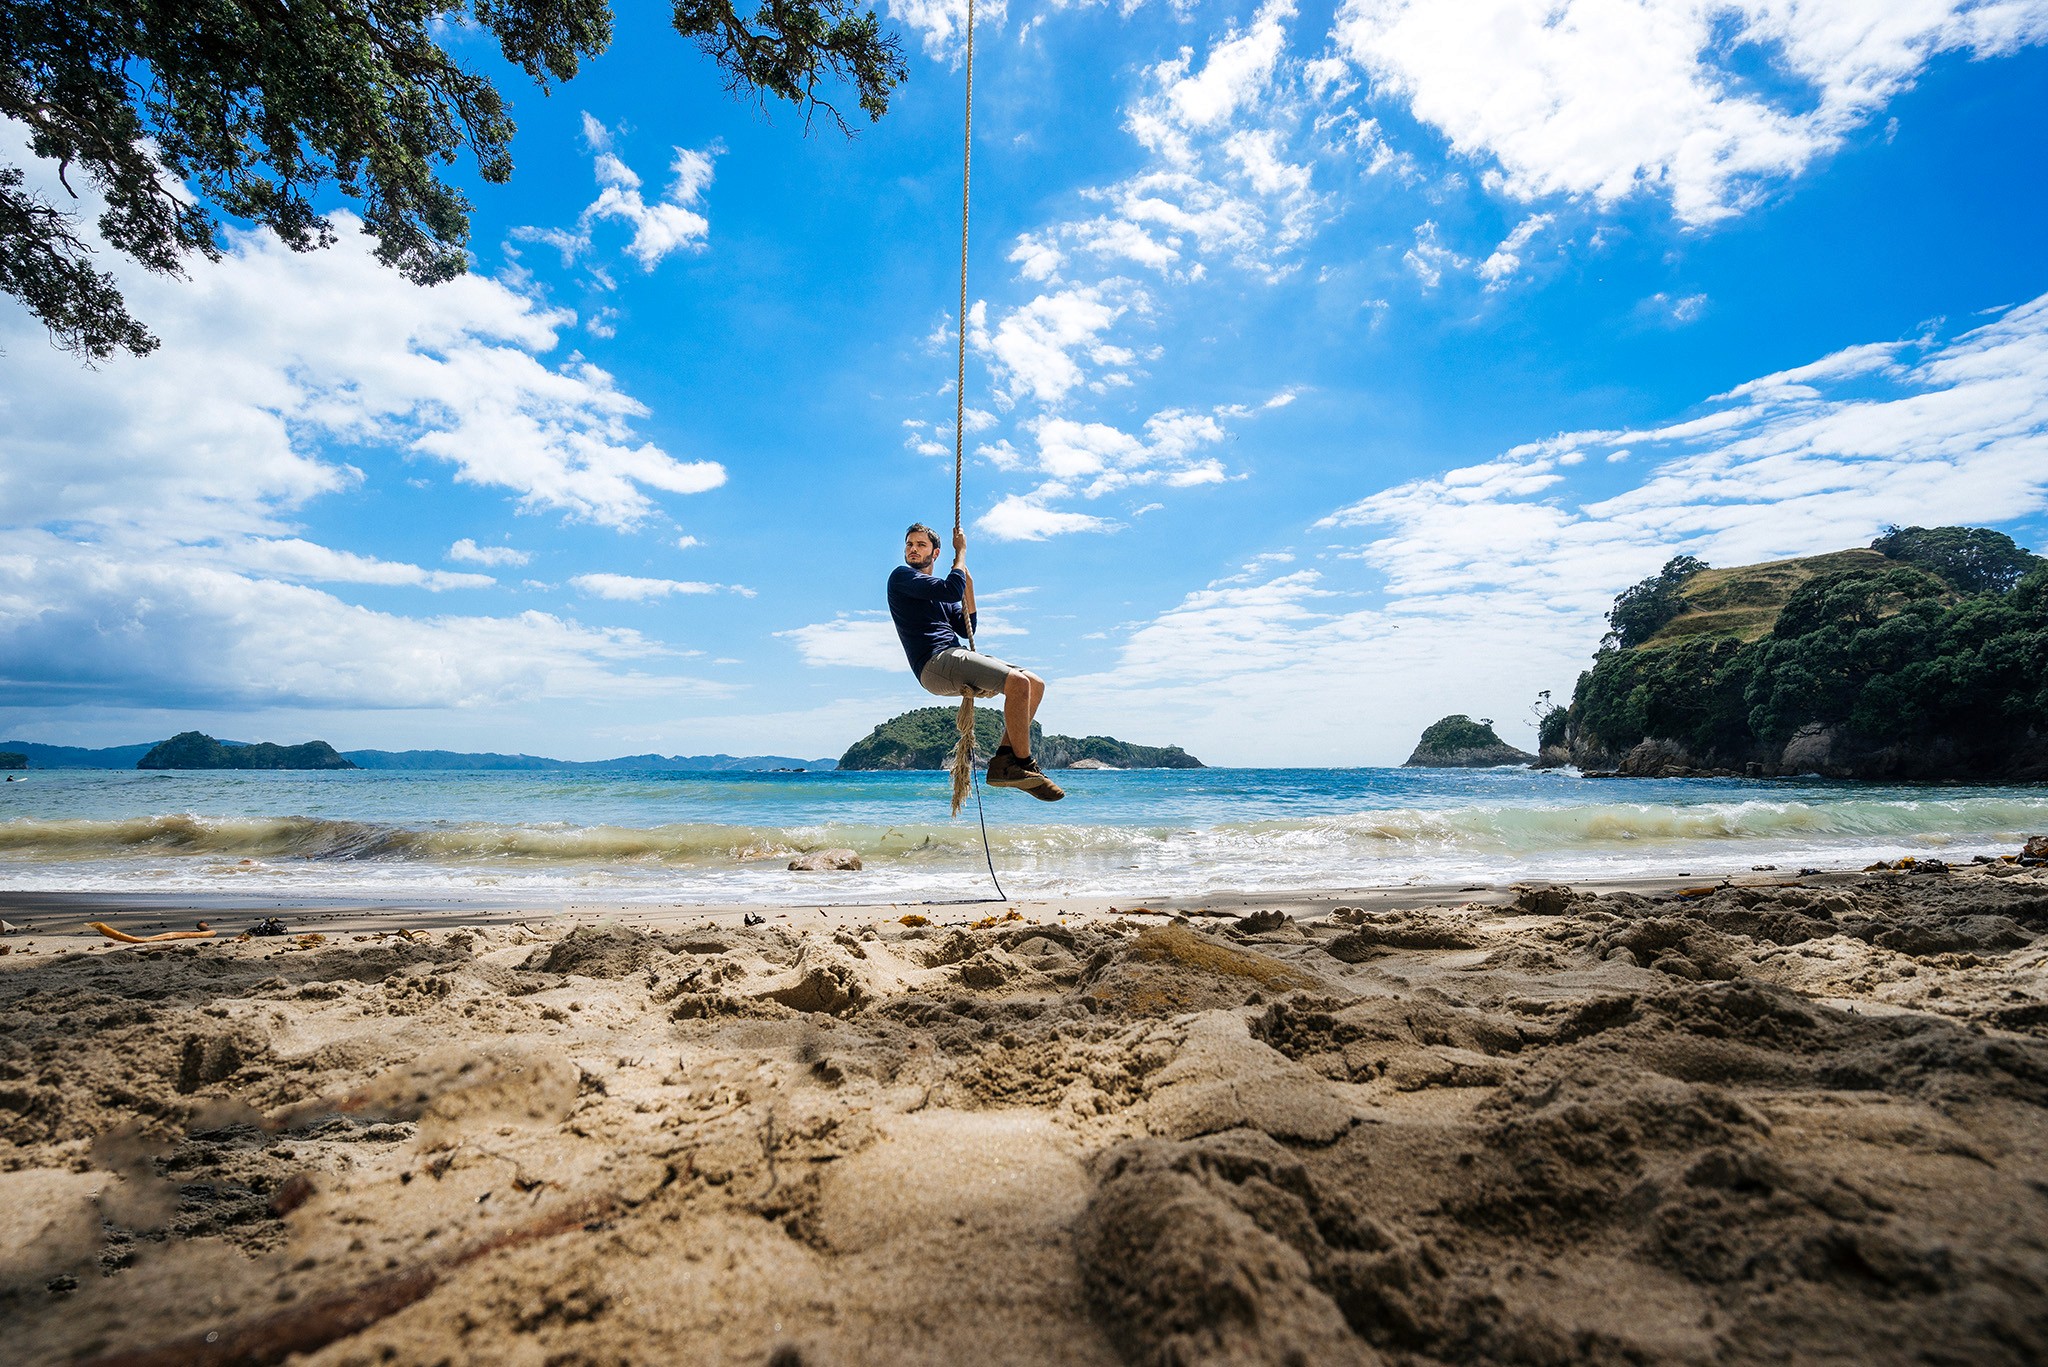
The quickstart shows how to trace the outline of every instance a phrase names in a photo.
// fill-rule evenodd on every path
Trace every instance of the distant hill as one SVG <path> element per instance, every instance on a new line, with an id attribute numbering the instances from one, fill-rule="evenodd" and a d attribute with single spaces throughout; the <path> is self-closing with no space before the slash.
<path id="1" fill-rule="evenodd" d="M 940 706 L 914 710 L 885 721 L 848 749 L 838 762 L 840 770 L 930 770 L 946 768 L 958 734 L 955 707 Z M 1045 734 L 1037 723 L 1032 724 L 1032 754 L 1042 768 L 1068 768 L 1089 760 L 1089 767 L 1135 768 L 1200 768 L 1206 766 L 1180 748 L 1144 746 L 1100 736 L 1078 738 Z M 1002 716 L 999 708 L 983 707 L 976 710 L 976 746 L 984 762 L 1002 741 Z"/>
<path id="2" fill-rule="evenodd" d="M 0 742 L 0 748 L 25 755 L 28 766 L 35 769 L 80 768 L 133 769 L 139 760 L 154 747 L 151 743 L 119 746 L 99 749 L 44 744 L 21 741 Z"/>
<path id="3" fill-rule="evenodd" d="M 1415 750 L 1405 762 L 1405 767 L 1440 767 L 1475 768 L 1532 764 L 1536 757 L 1507 744 L 1495 732 L 1490 721 L 1476 721 L 1462 713 L 1444 717 L 1424 730 Z"/>
<path id="4" fill-rule="evenodd" d="M 229 745 L 197 731 L 188 731 L 156 744 L 136 764 L 136 769 L 157 770 L 324 770 L 353 769 L 358 767 L 334 750 L 327 742 L 315 740 L 285 747 L 267 742 Z"/>
<path id="5" fill-rule="evenodd" d="M 356 750 L 341 753 L 357 768 L 378 770 L 528 771 L 541 770 L 658 770 L 706 772 L 795 770 L 828 771 L 836 768 L 836 760 L 764 755 L 734 757 L 722 754 L 687 756 L 636 755 L 597 761 L 570 761 L 519 754 L 458 752 L 443 750 Z M 133 769 L 155 746 L 148 743 L 95 749 L 17 741 L 0 742 L 0 750 L 23 754 L 29 767 L 40 769 L 76 768 Z M 220 744 L 234 749 L 246 743 L 220 740 Z"/>
<path id="6" fill-rule="evenodd" d="M 732 756 L 723 754 L 667 756 L 649 753 L 595 761 L 570 761 L 519 754 L 456 752 L 441 750 L 410 750 L 406 751 L 356 750 L 343 753 L 361 768 L 377 770 L 532 771 L 582 770 L 746 772 L 791 770 L 830 771 L 838 766 L 833 759 L 808 759 L 772 755 Z"/>

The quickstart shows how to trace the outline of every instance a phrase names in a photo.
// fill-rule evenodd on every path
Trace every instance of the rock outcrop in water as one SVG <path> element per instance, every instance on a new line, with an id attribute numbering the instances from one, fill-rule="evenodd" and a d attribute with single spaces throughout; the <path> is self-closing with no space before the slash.
<path id="1" fill-rule="evenodd" d="M 1434 723 L 1424 731 L 1415 750 L 1405 762 L 1406 767 L 1492 767 L 1533 764 L 1537 757 L 1507 744 L 1496 734 L 1490 721 L 1476 721 L 1462 714 L 1452 714 Z"/>
<path id="2" fill-rule="evenodd" d="M 838 762 L 840 770 L 933 770 L 946 768 L 957 737 L 955 706 L 919 708 L 886 721 L 848 749 Z M 1142 746 L 1104 736 L 1072 737 L 1045 734 L 1037 723 L 1032 724 L 1032 755 L 1044 769 L 1076 767 L 1093 760 L 1087 767 L 1126 769 L 1151 768 L 1199 768 L 1207 766 L 1177 746 Z M 979 706 L 975 716 L 977 754 L 985 761 L 1002 742 L 1003 723 L 1000 706 Z"/>
<path id="3" fill-rule="evenodd" d="M 157 744 L 137 762 L 136 768 L 147 770 L 310 770 L 355 769 L 356 765 L 323 741 L 311 741 L 288 747 L 266 742 L 244 745 L 229 745 L 197 731 L 189 731 Z"/>

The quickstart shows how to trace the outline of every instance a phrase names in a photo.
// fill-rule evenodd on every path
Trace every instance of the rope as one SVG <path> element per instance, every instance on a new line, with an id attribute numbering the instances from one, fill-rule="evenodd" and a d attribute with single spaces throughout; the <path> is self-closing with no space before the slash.
<path id="1" fill-rule="evenodd" d="M 974 29 L 974 0 L 966 0 L 965 102 L 963 124 L 963 179 L 961 222 L 959 311 L 957 315 L 954 528 L 963 526 L 964 444 L 964 397 L 966 368 L 972 124 Z M 978 777 L 974 770 L 973 694 L 964 695 L 957 719 L 959 734 L 953 759 L 953 814 L 957 816 L 964 797 L 963 787 L 971 785 L 988 870 L 999 899 L 1007 901 L 994 865 Z M 974 633 L 969 623 L 968 649 L 974 649 Z M 970 785 L 959 782 L 964 769 Z"/>
<path id="2" fill-rule="evenodd" d="M 987 866 L 999 900 L 1007 902 L 1007 895 L 1002 888 L 993 863 L 980 791 L 977 778 L 975 783 L 974 792 Z"/>
<path id="3" fill-rule="evenodd" d="M 974 1 L 966 0 L 966 88 L 963 143 L 963 184 L 961 228 L 959 311 L 957 317 L 958 344 L 956 378 L 955 467 L 954 527 L 962 527 L 962 494 L 964 475 L 964 395 L 967 339 L 969 212 L 971 197 L 971 138 L 973 79 Z M 970 631 L 970 650 L 973 643 Z"/>

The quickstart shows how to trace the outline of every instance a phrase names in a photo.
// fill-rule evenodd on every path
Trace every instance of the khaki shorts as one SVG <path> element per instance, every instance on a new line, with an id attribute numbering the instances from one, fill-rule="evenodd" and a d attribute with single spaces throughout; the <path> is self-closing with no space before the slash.
<path id="1" fill-rule="evenodd" d="M 929 692 L 940 696 L 957 697 L 970 692 L 977 698 L 993 697 L 1002 693 L 1006 682 L 1015 667 L 998 659 L 957 646 L 938 652 L 928 661 L 919 677 L 920 684 Z"/>

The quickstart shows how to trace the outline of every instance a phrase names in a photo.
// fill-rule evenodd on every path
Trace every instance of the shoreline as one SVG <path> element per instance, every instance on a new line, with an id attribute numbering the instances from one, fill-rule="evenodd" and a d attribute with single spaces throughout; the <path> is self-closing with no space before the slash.
<path id="1" fill-rule="evenodd" d="M 219 923 L 220 938 L 232 938 L 246 922 L 276 916 L 300 930 L 348 933 L 528 924 L 559 927 L 613 923 L 659 932 L 704 924 L 740 924 L 750 914 L 790 922 L 790 928 L 837 928 L 923 913 L 936 924 L 967 924 L 994 909 L 1019 911 L 1027 919 L 1088 923 L 1153 911 L 1163 920 L 1207 913 L 1221 918 L 1272 909 L 1297 918 L 1324 916 L 1341 904 L 1379 912 L 1454 905 L 1505 906 L 1513 901 L 1517 884 L 1553 884 L 1596 895 L 1623 892 L 1651 895 L 1704 886 L 1840 885 L 1862 877 L 1860 870 L 1836 869 L 1809 875 L 1747 868 L 1690 874 L 1563 880 L 1532 878 L 1510 883 L 1446 883 L 1350 886 L 1139 897 L 1124 895 L 838 902 L 824 899 L 736 903 L 561 902 L 480 899 L 285 897 L 220 893 L 167 895 L 136 892 L 56 893 L 0 889 L 0 918 L 22 928 L 17 937 L 100 939 L 84 922 L 100 920 L 128 933 L 187 928 L 194 919 Z"/>

